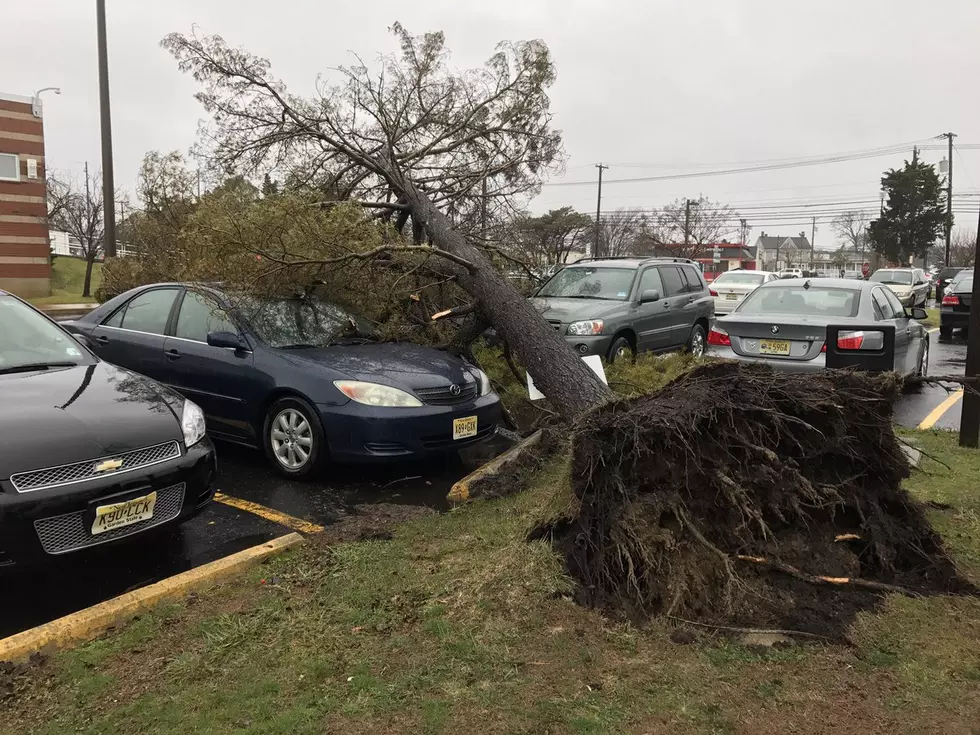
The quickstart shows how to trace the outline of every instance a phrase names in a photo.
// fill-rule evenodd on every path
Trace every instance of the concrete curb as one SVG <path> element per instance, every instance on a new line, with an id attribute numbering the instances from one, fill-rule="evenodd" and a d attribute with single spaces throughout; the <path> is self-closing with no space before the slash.
<path id="1" fill-rule="evenodd" d="M 521 456 L 525 451 L 539 443 L 543 435 L 542 429 L 534 433 L 454 484 L 447 496 L 447 500 L 451 503 L 462 503 L 479 497 L 474 491 L 474 484 L 497 474 L 505 467 Z"/>
<path id="2" fill-rule="evenodd" d="M 292 533 L 187 571 L 42 625 L 0 640 L 0 662 L 22 662 L 37 652 L 52 652 L 94 639 L 113 627 L 120 625 L 165 601 L 186 596 L 190 592 L 208 588 L 264 560 L 303 543 L 305 539 L 300 534 Z"/>

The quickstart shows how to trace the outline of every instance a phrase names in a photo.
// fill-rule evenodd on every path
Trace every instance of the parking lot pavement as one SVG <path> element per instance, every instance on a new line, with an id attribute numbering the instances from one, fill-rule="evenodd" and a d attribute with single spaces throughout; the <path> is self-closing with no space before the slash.
<path id="1" fill-rule="evenodd" d="M 82 556 L 57 557 L 44 569 L 20 570 L 0 576 L 0 637 L 4 637 L 296 530 L 309 534 L 351 513 L 369 513 L 371 505 L 379 503 L 425 506 L 440 510 L 447 509 L 446 495 L 452 484 L 490 457 L 510 445 L 501 438 L 464 452 L 418 463 L 357 467 L 330 467 L 319 481 L 304 483 L 291 481 L 274 474 L 259 451 L 218 443 L 219 475 L 216 485 L 220 498 L 199 516 L 168 534 L 138 537 L 132 544 L 105 550 L 94 549 Z"/>
<path id="2" fill-rule="evenodd" d="M 894 419 L 896 423 L 906 427 L 927 429 L 932 428 L 958 430 L 962 407 L 962 392 L 959 387 L 950 383 L 950 391 L 939 385 L 924 385 L 919 393 L 902 396 L 896 404 Z M 929 375 L 941 375 L 962 376 L 965 370 L 966 350 L 966 340 L 960 331 L 955 332 L 952 338 L 946 339 L 940 338 L 937 330 L 931 334 Z"/>

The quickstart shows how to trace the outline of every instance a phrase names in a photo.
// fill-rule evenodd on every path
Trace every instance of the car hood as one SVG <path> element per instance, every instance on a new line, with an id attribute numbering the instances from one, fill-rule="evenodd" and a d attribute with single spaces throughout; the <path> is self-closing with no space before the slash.
<path id="1" fill-rule="evenodd" d="M 102 362 L 93 365 L 31 373 L 20 373 L 0 376 L 0 479 L 15 473 L 102 457 L 172 440 L 182 440 L 182 434 L 175 410 L 182 399 L 149 379 Z"/>
<path id="2" fill-rule="evenodd" d="M 562 298 L 548 297 L 532 297 L 531 301 L 536 310 L 549 321 L 560 321 L 564 323 L 604 318 L 618 312 L 623 312 L 627 306 L 627 301 L 611 301 L 599 299 Z"/>
<path id="3" fill-rule="evenodd" d="M 913 287 L 909 285 L 897 284 L 882 284 L 897 294 L 904 295 L 910 293 Z"/>
<path id="4" fill-rule="evenodd" d="M 475 381 L 473 369 L 462 360 L 444 351 L 405 343 L 368 343 L 353 346 L 337 345 L 328 347 L 296 350 L 278 350 L 279 354 L 295 363 L 322 367 L 339 374 L 333 379 L 354 379 L 411 389 L 435 387 Z"/>

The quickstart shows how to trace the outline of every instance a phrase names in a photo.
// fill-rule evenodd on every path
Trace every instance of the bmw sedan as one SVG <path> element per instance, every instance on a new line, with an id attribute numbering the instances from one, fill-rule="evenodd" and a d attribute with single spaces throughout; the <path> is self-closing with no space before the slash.
<path id="1" fill-rule="evenodd" d="M 202 510 L 211 500 L 216 469 L 214 448 L 205 434 L 204 413 L 192 402 L 146 378 L 103 362 L 51 320 L 14 296 L 0 291 L 0 512 L 0 567 L 26 564 L 126 539 L 187 520 Z"/>
<path id="2" fill-rule="evenodd" d="M 300 298 L 254 298 L 230 294 L 204 285 L 170 283 L 139 287 L 106 302 L 77 321 L 67 323 L 67 328 L 81 336 L 101 358 L 159 381 L 201 405 L 212 437 L 263 449 L 274 467 L 288 477 L 305 477 L 318 471 L 328 461 L 376 461 L 415 457 L 454 450 L 494 435 L 501 416 L 500 402 L 483 371 L 446 352 L 410 344 L 378 342 L 372 338 L 370 326 L 347 311 L 313 294 Z"/>
<path id="3" fill-rule="evenodd" d="M 929 355 L 929 334 L 917 320 L 928 317 L 922 308 L 906 309 L 889 287 L 879 283 L 838 279 L 795 279 L 778 281 L 760 286 L 728 316 L 718 318 L 708 337 L 709 356 L 752 362 L 764 362 L 778 369 L 793 371 L 816 371 L 831 367 L 848 367 L 897 372 L 907 375 L 927 375 Z"/>

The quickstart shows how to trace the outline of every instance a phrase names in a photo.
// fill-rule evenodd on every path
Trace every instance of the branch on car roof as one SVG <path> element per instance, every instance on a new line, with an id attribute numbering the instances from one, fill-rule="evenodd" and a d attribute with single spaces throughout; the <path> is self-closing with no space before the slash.
<path id="1" fill-rule="evenodd" d="M 381 255 L 399 252 L 421 253 L 438 256 L 454 263 L 464 268 L 471 273 L 477 271 L 477 266 L 470 261 L 452 253 L 431 245 L 382 245 L 367 251 L 349 253 L 345 255 L 327 259 L 304 259 L 286 260 L 264 252 L 259 253 L 263 257 L 274 263 L 286 266 L 324 265 L 333 265 L 354 260 L 371 260 Z"/>

